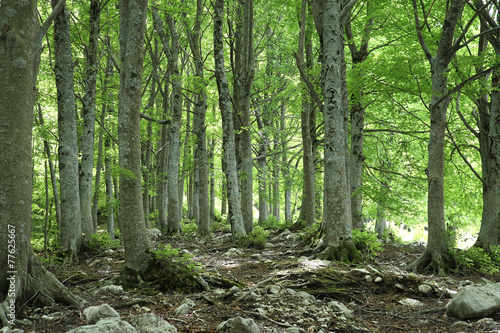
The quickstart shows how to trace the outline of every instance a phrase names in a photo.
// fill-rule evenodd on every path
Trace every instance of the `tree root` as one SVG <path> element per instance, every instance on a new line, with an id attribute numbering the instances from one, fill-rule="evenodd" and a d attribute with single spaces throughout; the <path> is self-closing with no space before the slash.
<path id="1" fill-rule="evenodd" d="M 437 273 L 438 276 L 445 276 L 446 274 L 445 270 L 446 266 L 442 254 L 432 251 L 426 248 L 420 257 L 415 261 L 404 268 L 410 272 L 420 272 L 425 273 L 423 272 Z"/>
<path id="2" fill-rule="evenodd" d="M 318 259 L 334 261 L 341 261 L 347 264 L 354 264 L 362 262 L 361 256 L 357 250 L 352 242 L 347 241 L 342 244 L 338 246 L 328 246 L 321 252 L 316 256 Z"/>

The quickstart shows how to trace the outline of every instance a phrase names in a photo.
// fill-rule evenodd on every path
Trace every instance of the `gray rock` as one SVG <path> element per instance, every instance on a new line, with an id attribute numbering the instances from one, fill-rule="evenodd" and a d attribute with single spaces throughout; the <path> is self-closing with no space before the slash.
<path id="1" fill-rule="evenodd" d="M 467 286 L 460 290 L 454 298 L 447 304 L 446 309 L 447 316 L 463 319 L 475 319 L 484 317 L 497 311 L 500 307 L 500 283 L 491 284 L 482 286 Z"/>
<path id="2" fill-rule="evenodd" d="M 10 329 L 10 328 L 6 326 L 0 329 L 0 333 L 24 333 L 24 330 L 20 329 Z"/>
<path id="3" fill-rule="evenodd" d="M 423 303 L 417 300 L 409 298 L 404 298 L 406 299 L 402 299 L 399 301 L 397 302 L 405 306 L 414 307 L 420 307 L 424 305 Z"/>
<path id="4" fill-rule="evenodd" d="M 275 295 L 279 295 L 281 290 L 281 287 L 277 285 L 271 285 L 266 287 L 268 293 Z"/>
<path id="5" fill-rule="evenodd" d="M 196 306 L 195 302 L 189 298 L 185 297 L 182 301 L 181 304 L 185 304 L 192 308 Z"/>
<path id="6" fill-rule="evenodd" d="M 332 301 L 328 303 L 328 308 L 334 311 L 343 313 L 346 318 L 352 318 L 353 316 L 353 315 L 352 311 L 347 308 L 344 304 L 336 301 Z"/>
<path id="7" fill-rule="evenodd" d="M 101 296 L 110 293 L 116 295 L 120 295 L 124 293 L 123 288 L 122 286 L 113 285 L 109 285 L 101 288 L 94 292 L 95 297 L 96 296 Z"/>
<path id="8" fill-rule="evenodd" d="M 226 257 L 235 256 L 239 255 L 243 253 L 243 251 L 236 248 L 232 248 L 230 249 L 225 253 L 222 255 Z"/>
<path id="9" fill-rule="evenodd" d="M 376 277 L 375 282 L 375 283 L 379 283 L 383 281 L 382 277 L 378 276 L 380 277 Z"/>
<path id="10" fill-rule="evenodd" d="M 121 318 L 106 318 L 99 321 L 96 324 L 83 326 L 73 329 L 66 333 L 137 333 L 137 330 L 133 326 L 126 322 L 120 319 Z"/>
<path id="11" fill-rule="evenodd" d="M 86 322 L 91 325 L 96 323 L 102 319 L 112 317 L 120 317 L 119 313 L 117 311 L 107 304 L 101 304 L 103 305 L 95 306 L 91 306 L 82 311 L 86 319 Z"/>
<path id="12" fill-rule="evenodd" d="M 147 234 L 150 241 L 151 242 L 155 242 L 160 238 L 162 234 L 160 230 L 156 228 L 150 228 L 152 229 L 147 229 Z"/>
<path id="13" fill-rule="evenodd" d="M 177 315 L 181 315 L 185 314 L 190 313 L 192 308 L 188 305 L 186 304 L 182 304 L 175 310 L 175 314 Z"/>
<path id="14" fill-rule="evenodd" d="M 298 291 L 297 294 L 300 297 L 304 300 L 309 301 L 315 301 L 315 297 L 312 295 L 304 291 Z"/>
<path id="15" fill-rule="evenodd" d="M 142 314 L 134 316 L 130 318 L 130 323 L 134 326 L 138 333 L 177 333 L 177 329 L 172 325 L 160 317 L 152 313 L 145 313 L 147 314 Z"/>
<path id="16" fill-rule="evenodd" d="M 365 278 L 365 280 L 369 283 L 373 282 L 373 277 L 370 275 L 366 275 Z"/>
<path id="17" fill-rule="evenodd" d="M 425 284 L 423 284 L 418 287 L 418 288 L 420 292 L 427 295 L 428 294 L 432 292 L 433 290 L 432 286 Z"/>
<path id="18" fill-rule="evenodd" d="M 245 319 L 240 317 L 236 317 L 228 320 L 218 325 L 217 332 L 224 333 L 260 333 L 260 330 L 256 324 L 253 319 Z"/>
<path id="19" fill-rule="evenodd" d="M 365 269 L 355 268 L 350 271 L 351 274 L 357 276 L 363 276 L 370 275 L 370 273 L 369 271 Z"/>

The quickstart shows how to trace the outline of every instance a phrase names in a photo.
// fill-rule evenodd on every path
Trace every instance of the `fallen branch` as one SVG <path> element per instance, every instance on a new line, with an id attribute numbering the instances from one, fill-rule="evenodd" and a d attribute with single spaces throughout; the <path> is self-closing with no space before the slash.
<path id="1" fill-rule="evenodd" d="M 251 288 L 237 299 L 234 302 L 230 303 L 233 304 L 240 301 L 245 298 L 253 291 L 262 285 L 268 282 L 273 280 L 273 277 L 271 277 L 257 283 L 254 287 Z"/>

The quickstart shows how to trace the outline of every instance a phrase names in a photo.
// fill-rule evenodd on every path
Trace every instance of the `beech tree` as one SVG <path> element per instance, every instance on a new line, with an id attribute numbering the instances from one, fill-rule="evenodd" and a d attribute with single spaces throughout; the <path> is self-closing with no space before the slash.
<path id="1" fill-rule="evenodd" d="M 54 300 L 73 305 L 78 303 L 59 281 L 42 266 L 33 251 L 31 243 L 32 224 L 31 209 L 33 194 L 32 171 L 32 136 L 33 114 L 36 95 L 35 90 L 42 46 L 42 40 L 53 20 L 65 6 L 65 1 L 59 1 L 50 15 L 41 27 L 38 23 L 37 1 L 3 1 L 0 6 L 0 91 L 0 147 L 2 154 L 0 161 L 0 218 L 0 244 L 2 254 L 0 264 L 3 269 L 0 273 L 0 320 L 3 326 L 11 326 L 16 316 L 17 308 L 41 290 L 43 296 L 37 299 L 45 306 Z"/>

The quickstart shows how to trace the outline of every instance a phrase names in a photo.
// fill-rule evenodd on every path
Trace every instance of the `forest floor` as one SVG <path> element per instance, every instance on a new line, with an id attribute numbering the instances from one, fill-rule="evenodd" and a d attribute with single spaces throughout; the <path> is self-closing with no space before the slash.
<path id="1" fill-rule="evenodd" d="M 123 264 L 124 256 L 123 250 L 119 250 L 82 255 L 80 264 L 67 268 L 52 265 L 51 270 L 75 295 L 84 300 L 80 309 L 57 306 L 49 308 L 24 307 L 19 318 L 29 320 L 32 324 L 17 326 L 26 332 L 49 333 L 66 332 L 72 328 L 86 325 L 82 310 L 89 306 L 107 303 L 117 310 L 123 319 L 141 313 L 152 312 L 166 320 L 177 328 L 178 332 L 215 332 L 219 323 L 236 316 L 254 319 L 262 332 L 484 332 L 491 332 L 499 329 L 500 314 L 493 320 L 462 322 L 446 316 L 444 307 L 450 299 L 449 290 L 456 291 L 466 284 L 500 280 L 498 276 L 473 276 L 451 275 L 444 278 L 406 273 L 403 269 L 405 265 L 415 260 L 423 250 L 423 246 L 403 245 L 392 243 L 384 245 L 384 250 L 371 260 L 356 266 L 305 259 L 311 255 L 304 244 L 275 241 L 263 250 L 251 249 L 241 249 L 242 253 L 232 256 L 225 256 L 228 250 L 236 246 L 227 240 L 221 241 L 220 233 L 209 239 L 202 239 L 192 236 L 182 236 L 163 238 L 159 242 L 195 253 L 195 260 L 202 263 L 204 271 L 209 274 L 240 282 L 250 289 L 261 293 L 249 295 L 235 294 L 222 289 L 189 294 L 173 293 L 154 293 L 149 295 L 136 291 L 129 291 L 119 295 L 108 294 L 96 295 L 98 288 L 110 283 L 119 272 Z M 327 304 L 334 300 L 342 303 L 353 313 L 350 318 L 328 310 Z M 196 303 L 194 310 L 187 314 L 176 315 L 175 311 L 186 296 Z M 286 292 L 292 290 L 305 291 L 315 296 L 316 300 L 310 302 Z M 400 301 L 407 298 L 420 301 L 420 306 L 402 305 Z M 418 287 L 423 284 L 431 285 L 433 289 L 428 295 L 420 292 Z M 373 280 L 366 277 L 361 268 L 368 270 Z"/>

